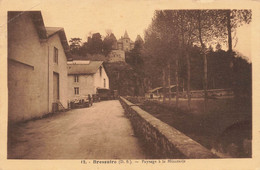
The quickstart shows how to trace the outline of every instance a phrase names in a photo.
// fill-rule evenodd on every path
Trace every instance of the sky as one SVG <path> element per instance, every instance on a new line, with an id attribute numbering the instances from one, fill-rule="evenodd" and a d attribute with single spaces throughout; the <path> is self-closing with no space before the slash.
<path id="1" fill-rule="evenodd" d="M 250 25 L 245 25 L 241 27 L 237 28 L 237 34 L 238 40 L 237 45 L 233 48 L 236 50 L 237 50 L 247 57 L 251 62 L 251 33 L 252 29 L 251 31 L 252 24 L 248 24 Z"/>
<path id="2" fill-rule="evenodd" d="M 45 22 L 45 26 L 61 26 L 65 29 L 68 39 L 75 37 L 80 37 L 83 41 L 87 39 L 89 33 L 93 33 L 98 32 L 105 37 L 107 29 L 112 30 L 118 40 L 124 33 L 127 29 L 128 34 L 132 40 L 135 40 L 137 35 L 139 34 L 143 37 L 144 28 L 145 30 L 151 22 L 154 11 L 154 8 L 149 5 L 149 3 L 133 3 L 135 2 L 118 3 L 111 1 L 105 1 L 97 0 L 95 1 L 81 1 L 80 5 L 71 1 L 66 1 L 66 3 L 61 2 L 57 6 L 57 2 L 51 2 L 43 6 L 42 12 Z M 59 11 L 58 13 L 54 11 Z"/>
<path id="3" fill-rule="evenodd" d="M 88 36 L 92 33 L 99 32 L 102 36 L 106 36 L 106 30 L 112 30 L 118 40 L 124 33 L 127 30 L 129 37 L 134 41 L 139 33 L 143 39 L 144 35 L 144 30 L 148 27 L 152 20 L 155 9 L 169 9 L 169 1 L 147 0 L 138 1 L 136 0 L 73 0 L 37 0 L 17 1 L 13 3 L 4 0 L 0 0 L 0 6 L 5 5 L 7 10 L 41 10 L 45 26 L 56 27 L 64 27 L 68 41 L 71 38 L 77 37 L 82 38 L 82 41 L 86 41 Z M 250 37 L 250 24 L 237 29 L 237 33 L 238 41 L 236 47 L 233 48 L 249 58 L 251 58 Z M 177 7 L 171 4 L 172 8 L 176 8 Z M 4 15 L 0 13 L 0 18 Z"/>

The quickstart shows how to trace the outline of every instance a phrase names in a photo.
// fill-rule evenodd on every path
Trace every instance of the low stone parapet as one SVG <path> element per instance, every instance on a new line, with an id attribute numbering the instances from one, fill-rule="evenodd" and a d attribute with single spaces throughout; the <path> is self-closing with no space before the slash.
<path id="1" fill-rule="evenodd" d="M 181 132 L 172 127 L 156 118 L 136 105 L 130 102 L 124 98 L 120 96 L 120 101 L 125 111 L 126 116 L 130 119 L 131 122 L 136 135 L 143 141 L 146 149 L 152 154 L 154 158 L 158 158 L 162 159 L 164 158 L 187 159 L 199 159 L 214 158 L 218 158 L 213 153 L 204 147 Z"/>

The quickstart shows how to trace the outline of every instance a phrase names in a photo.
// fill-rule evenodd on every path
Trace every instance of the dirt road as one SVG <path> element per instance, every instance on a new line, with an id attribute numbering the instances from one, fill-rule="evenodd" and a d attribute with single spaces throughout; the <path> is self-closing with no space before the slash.
<path id="1" fill-rule="evenodd" d="M 145 157 L 137 138 L 133 136 L 133 131 L 129 120 L 125 117 L 123 108 L 117 100 L 96 103 L 90 108 L 75 109 L 46 118 L 40 120 L 32 121 L 10 128 L 9 134 L 8 147 L 8 158 L 37 159 L 132 159 L 140 159 Z"/>

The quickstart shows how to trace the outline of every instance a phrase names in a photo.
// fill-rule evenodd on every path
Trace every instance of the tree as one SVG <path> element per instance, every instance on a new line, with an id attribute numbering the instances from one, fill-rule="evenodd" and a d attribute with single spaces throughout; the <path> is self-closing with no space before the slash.
<path id="1" fill-rule="evenodd" d="M 111 32 L 110 34 L 106 34 L 108 35 L 104 38 L 103 43 L 103 53 L 106 57 L 113 49 L 117 49 L 117 40 L 114 34 Z"/>
<path id="2" fill-rule="evenodd" d="M 187 72 L 187 87 L 188 105 L 188 110 L 190 110 L 191 100 L 190 85 L 191 73 L 190 54 L 189 52 L 192 45 L 194 41 L 194 33 L 196 26 L 195 26 L 193 17 L 194 15 L 194 11 L 188 11 L 185 10 L 176 12 L 179 13 L 180 17 L 180 25 L 179 27 L 182 39 L 182 57 L 187 59 L 186 60 L 187 68 L 186 66 Z M 186 64 L 182 65 L 185 66 L 185 65 Z"/>
<path id="3" fill-rule="evenodd" d="M 106 39 L 105 44 L 106 44 L 105 46 L 103 41 L 100 33 L 94 33 L 89 36 L 87 42 L 84 42 L 81 48 L 80 53 L 82 56 L 86 56 L 88 54 L 106 54 L 106 55 L 111 51 L 111 47 L 110 40 L 108 43 Z"/>
<path id="4" fill-rule="evenodd" d="M 216 46 L 216 51 L 218 51 L 222 50 L 222 47 L 220 43 L 219 42 Z"/>
<path id="5" fill-rule="evenodd" d="M 143 61 L 142 56 L 144 45 L 143 41 L 140 41 L 139 40 L 135 41 L 135 43 L 134 48 L 127 53 L 126 52 L 128 59 L 128 61 L 127 62 L 135 68 L 139 70 L 141 69 L 139 68 L 143 66 Z"/>
<path id="6" fill-rule="evenodd" d="M 214 21 L 214 28 L 217 29 L 222 38 L 221 40 L 222 44 L 227 42 L 228 48 L 228 52 L 230 61 L 229 62 L 230 67 L 231 69 L 230 73 L 226 73 L 230 75 L 229 83 L 232 88 L 235 89 L 233 77 L 234 71 L 233 73 L 234 61 L 233 62 L 235 53 L 233 51 L 233 41 L 231 41 L 235 38 L 236 32 L 236 28 L 237 28 L 245 24 L 249 24 L 250 23 L 252 18 L 252 14 L 251 10 L 238 10 L 234 9 L 236 10 L 215 10 L 216 16 L 215 14 Z"/>
<path id="7" fill-rule="evenodd" d="M 96 33 L 92 35 L 92 40 L 91 38 L 90 45 L 91 49 L 90 50 L 92 54 L 101 54 L 103 50 L 102 49 L 102 38 L 100 34 L 101 33 Z"/>
<path id="8" fill-rule="evenodd" d="M 248 24 L 251 22 L 252 18 L 252 14 L 251 10 L 223 10 L 225 11 L 220 11 L 222 15 L 222 20 L 218 22 L 220 22 L 222 21 L 223 24 L 221 25 L 226 26 L 228 37 L 228 51 L 230 52 L 234 51 L 232 49 L 232 33 L 234 33 L 238 27 L 242 26 L 244 24 Z"/>
<path id="9" fill-rule="evenodd" d="M 135 42 L 134 48 L 130 51 L 126 53 L 126 62 L 130 65 L 131 65 L 134 70 L 135 74 L 136 81 L 135 82 L 135 95 L 140 96 L 140 95 L 144 95 L 144 78 L 145 80 L 143 65 L 144 67 L 144 62 L 142 57 L 143 53 L 143 41 L 137 40 Z"/>
<path id="10" fill-rule="evenodd" d="M 157 72 L 162 74 L 160 80 L 162 81 L 163 89 L 163 100 L 165 103 L 166 95 L 166 87 L 167 81 L 169 85 L 169 79 L 167 80 L 166 76 L 171 77 L 170 70 L 166 67 L 170 68 L 171 63 L 175 60 L 175 75 L 176 85 L 178 86 L 179 66 L 178 55 L 179 55 L 178 51 L 179 41 L 178 33 L 179 29 L 175 29 L 176 25 L 175 20 L 173 20 L 173 13 L 170 11 L 156 11 L 153 19 L 151 24 L 145 33 L 145 45 L 144 43 L 146 55 L 150 57 L 148 58 L 154 62 L 151 63 L 161 70 Z M 178 88 L 177 86 L 177 92 L 176 103 L 178 106 Z"/>
<path id="11" fill-rule="evenodd" d="M 203 12 L 199 10 L 198 12 L 197 10 L 197 14 L 198 30 L 199 34 L 198 35 L 199 41 L 201 45 L 203 58 L 204 60 L 204 108 L 205 112 L 207 110 L 208 96 L 207 89 L 208 83 L 208 79 L 207 75 L 208 77 L 207 66 L 207 57 L 205 53 L 205 45 L 202 39 L 203 26 L 202 23 L 203 22 L 202 15 L 204 16 L 205 12 L 203 11 L 204 14 L 200 14 Z"/>
<path id="12" fill-rule="evenodd" d="M 82 44 L 81 41 L 83 39 L 79 38 L 71 38 L 69 41 L 70 46 L 70 50 L 72 54 L 79 54 L 79 50 L 80 50 Z"/>
<path id="13" fill-rule="evenodd" d="M 226 25 L 228 36 L 228 52 L 231 59 L 230 63 L 231 71 L 230 78 L 231 76 L 231 85 L 234 91 L 235 95 L 235 96 L 239 96 L 239 90 L 237 90 L 236 84 L 234 78 L 234 69 L 233 71 L 234 63 L 234 53 L 232 47 L 232 32 L 235 32 L 236 28 L 244 24 L 248 24 L 251 22 L 252 16 L 251 10 L 225 10 L 224 13 L 225 13 Z"/>
<path id="14" fill-rule="evenodd" d="M 204 86 L 204 105 L 205 111 L 207 111 L 208 95 L 207 91 L 208 87 L 208 70 L 207 57 L 206 53 L 210 51 L 206 48 L 206 44 L 210 44 L 215 41 L 213 40 L 219 39 L 217 40 L 224 39 L 222 38 L 226 36 L 222 32 L 222 26 L 219 26 L 218 19 L 222 17 L 221 16 L 218 10 L 196 10 L 195 13 L 194 17 L 196 18 L 197 24 L 197 38 L 202 50 L 201 51 L 204 61 Z"/>

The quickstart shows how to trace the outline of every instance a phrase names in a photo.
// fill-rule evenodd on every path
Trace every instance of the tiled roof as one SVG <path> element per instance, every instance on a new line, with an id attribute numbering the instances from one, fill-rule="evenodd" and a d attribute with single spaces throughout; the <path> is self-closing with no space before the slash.
<path id="1" fill-rule="evenodd" d="M 70 75 L 77 74 L 95 74 L 101 65 L 102 65 L 103 61 L 90 61 L 90 63 L 88 64 L 68 64 L 67 66 L 68 70 L 68 74 Z"/>

